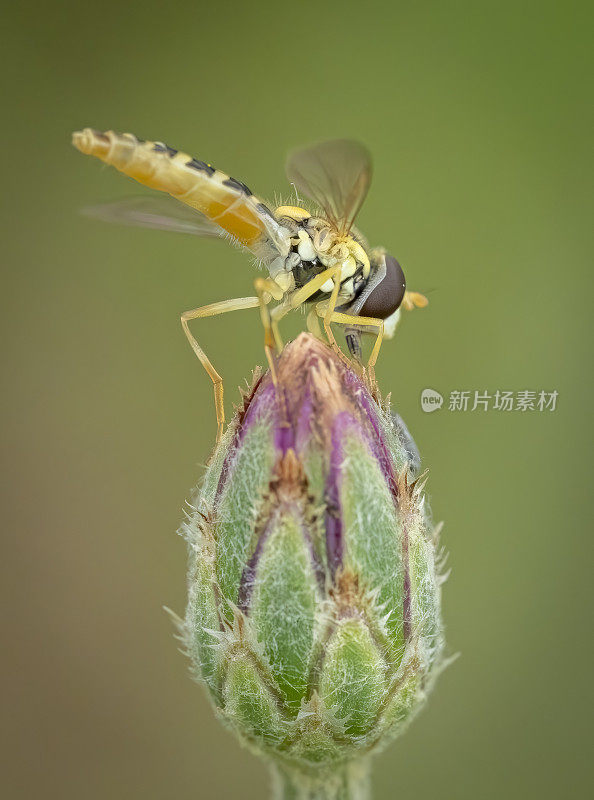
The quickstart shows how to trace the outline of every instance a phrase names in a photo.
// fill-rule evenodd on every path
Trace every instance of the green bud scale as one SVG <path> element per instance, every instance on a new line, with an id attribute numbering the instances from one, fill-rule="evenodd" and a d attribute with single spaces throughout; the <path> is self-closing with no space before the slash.
<path id="1" fill-rule="evenodd" d="M 280 354 L 274 374 L 258 375 L 211 459 L 183 530 L 190 552 L 188 607 L 181 633 L 196 674 L 204 682 L 222 719 L 253 749 L 273 762 L 277 798 L 367 798 L 367 758 L 400 732 L 424 699 L 441 657 L 443 642 L 440 609 L 440 580 L 436 566 L 436 537 L 425 502 L 414 445 L 405 427 L 371 387 L 324 343 L 304 333 Z"/>

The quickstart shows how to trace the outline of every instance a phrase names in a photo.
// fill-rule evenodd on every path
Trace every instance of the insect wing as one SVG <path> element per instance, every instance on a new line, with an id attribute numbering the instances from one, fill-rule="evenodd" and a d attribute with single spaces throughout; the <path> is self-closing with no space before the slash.
<path id="1" fill-rule="evenodd" d="M 351 140 L 332 140 L 292 152 L 287 159 L 286 172 L 289 181 L 323 209 L 330 221 L 341 235 L 348 233 L 369 189 L 372 175 L 372 164 L 370 154 L 362 144 Z"/>
<path id="2" fill-rule="evenodd" d="M 87 207 L 81 210 L 84 215 L 105 221 L 130 226 L 137 226 L 195 235 L 203 237 L 224 237 L 228 235 L 225 231 L 202 214 L 195 210 L 183 205 L 170 196 L 164 195 L 152 197 L 131 197 L 102 204 Z"/>

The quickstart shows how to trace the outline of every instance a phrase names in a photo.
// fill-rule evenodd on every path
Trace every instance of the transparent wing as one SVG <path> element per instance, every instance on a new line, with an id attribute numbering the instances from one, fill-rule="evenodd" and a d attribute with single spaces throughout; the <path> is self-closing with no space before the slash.
<path id="1" fill-rule="evenodd" d="M 323 209 L 329 220 L 341 234 L 348 233 L 368 191 L 372 175 L 372 164 L 370 154 L 362 144 L 351 140 L 333 140 L 295 151 L 289 155 L 286 165 L 286 173 L 289 181 Z"/>
<path id="2" fill-rule="evenodd" d="M 225 231 L 198 211 L 182 204 L 168 195 L 159 196 L 136 196 L 88 207 L 82 209 L 83 214 L 98 219 L 123 225 L 145 227 L 206 237 L 230 237 Z"/>

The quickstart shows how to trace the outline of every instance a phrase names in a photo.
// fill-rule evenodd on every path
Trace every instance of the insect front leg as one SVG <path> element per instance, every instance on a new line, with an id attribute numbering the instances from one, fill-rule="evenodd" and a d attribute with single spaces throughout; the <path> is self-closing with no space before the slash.
<path id="1" fill-rule="evenodd" d="M 384 335 L 384 321 L 378 318 L 357 316 L 334 311 L 330 316 L 329 323 L 334 322 L 340 324 L 358 328 L 363 327 L 372 327 L 377 329 L 377 336 L 371 353 L 367 363 L 367 367 L 371 381 L 375 381 L 375 374 L 374 369 L 382 342 Z M 327 314 L 327 309 L 324 303 L 319 303 L 316 308 L 318 316 L 325 319 Z"/>
<path id="2" fill-rule="evenodd" d="M 225 418 L 224 407 L 223 380 L 204 351 L 190 331 L 188 323 L 192 320 L 213 316 L 233 311 L 257 307 L 259 303 L 258 297 L 245 297 L 217 302 L 184 312 L 181 316 L 181 324 L 185 334 L 194 352 L 211 379 L 213 384 L 216 416 L 217 420 L 217 444 L 220 440 L 223 432 Z"/>
<path id="3" fill-rule="evenodd" d="M 348 363 L 348 359 L 343 355 L 337 343 L 331 328 L 331 323 L 335 312 L 336 304 L 341 283 L 341 265 L 337 265 L 335 274 L 333 277 L 334 285 L 327 305 L 323 303 L 317 305 L 321 307 L 325 307 L 325 312 L 323 316 L 323 323 L 325 332 L 329 342 L 333 349 L 340 355 L 342 359 Z"/>

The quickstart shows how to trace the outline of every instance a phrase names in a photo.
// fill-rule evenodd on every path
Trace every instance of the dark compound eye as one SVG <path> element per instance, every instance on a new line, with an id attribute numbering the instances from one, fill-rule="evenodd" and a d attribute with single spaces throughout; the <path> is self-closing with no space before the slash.
<path id="1" fill-rule="evenodd" d="M 405 276 L 400 265 L 394 257 L 386 254 L 385 257 L 386 274 L 382 281 L 375 287 L 365 301 L 359 312 L 361 316 L 373 317 L 385 320 L 398 309 L 403 299 L 406 288 Z"/>

